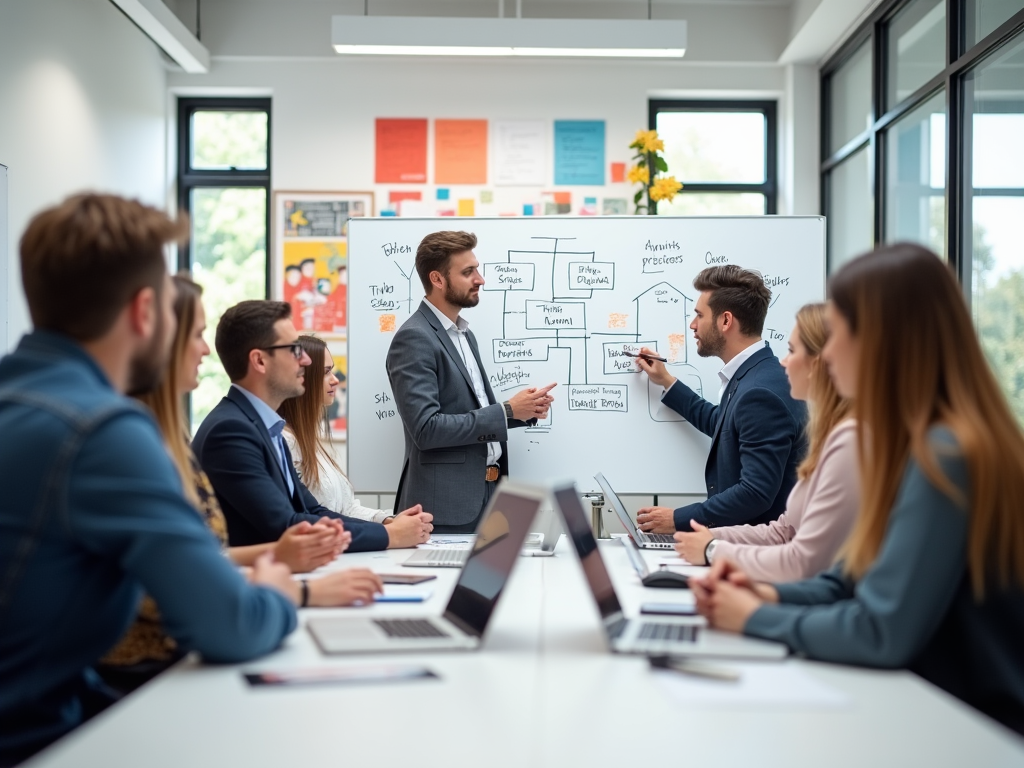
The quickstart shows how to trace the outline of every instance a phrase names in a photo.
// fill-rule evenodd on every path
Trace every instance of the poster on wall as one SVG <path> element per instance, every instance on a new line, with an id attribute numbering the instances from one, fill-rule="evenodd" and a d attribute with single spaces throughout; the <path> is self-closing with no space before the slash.
<path id="1" fill-rule="evenodd" d="M 427 179 L 427 145 L 428 123 L 426 118 L 408 119 L 398 119 L 378 118 L 375 122 L 375 182 L 379 184 L 384 183 L 425 183 Z"/>
<path id="2" fill-rule="evenodd" d="M 301 192 L 279 191 L 274 194 L 276 283 L 274 296 L 292 305 L 292 316 L 297 331 L 315 333 L 324 337 L 344 337 L 347 332 L 347 268 L 348 264 L 347 235 L 349 218 L 375 215 L 373 192 Z"/>

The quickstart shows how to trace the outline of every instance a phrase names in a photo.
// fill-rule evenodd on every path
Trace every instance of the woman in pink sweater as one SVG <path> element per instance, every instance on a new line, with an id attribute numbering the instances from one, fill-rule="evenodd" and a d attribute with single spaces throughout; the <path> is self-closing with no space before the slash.
<path id="1" fill-rule="evenodd" d="M 691 521 L 693 532 L 675 533 L 677 553 L 690 563 L 702 565 L 722 557 L 728 558 L 755 580 L 786 581 L 803 579 L 815 575 L 830 566 L 852 527 L 859 505 L 860 495 L 855 422 L 850 418 L 851 404 L 836 392 L 820 354 L 827 338 L 823 304 L 808 304 L 798 312 L 796 326 L 790 336 L 789 353 L 782 363 L 789 379 L 792 398 L 808 401 L 810 417 L 807 425 L 808 454 L 798 469 L 798 481 L 788 499 L 786 512 L 773 522 L 756 526 L 740 525 L 710 529 Z"/>

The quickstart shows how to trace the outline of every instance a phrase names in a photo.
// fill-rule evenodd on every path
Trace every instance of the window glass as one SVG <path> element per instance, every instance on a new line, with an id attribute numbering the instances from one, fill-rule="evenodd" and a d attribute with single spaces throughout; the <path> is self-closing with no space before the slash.
<path id="1" fill-rule="evenodd" d="M 869 250 L 873 247 L 873 201 L 870 181 L 869 148 L 865 147 L 849 157 L 830 171 L 828 179 L 829 209 L 827 222 L 829 262 L 830 274 L 851 258 Z"/>
<path id="2" fill-rule="evenodd" d="M 946 34 L 945 0 L 914 0 L 896 15 L 887 27 L 888 70 L 887 75 L 887 108 L 892 108 L 945 68 Z"/>
<path id="3" fill-rule="evenodd" d="M 968 98 L 965 118 L 970 126 L 970 144 L 966 149 L 973 185 L 967 191 L 970 204 L 965 212 L 965 231 L 970 233 L 971 292 L 973 313 L 983 347 L 1018 419 L 1024 424 L 1024 246 L 1024 93 L 1024 83 L 1019 74 L 1024 68 L 1024 40 L 1018 39 L 965 77 L 965 93 Z"/>
<path id="4" fill-rule="evenodd" d="M 968 48 L 985 37 L 1016 13 L 1024 9 L 1024 0 L 966 0 L 965 19 L 965 41 Z"/>
<path id="5" fill-rule="evenodd" d="M 656 128 L 665 145 L 664 155 L 671 175 L 684 182 L 741 183 L 764 183 L 766 170 L 766 118 L 763 112 L 702 112 L 694 111 L 676 112 L 664 111 L 657 114 Z"/>
<path id="6" fill-rule="evenodd" d="M 266 298 L 266 221 L 267 201 L 265 188 L 213 188 L 204 187 L 192 189 L 190 206 L 192 221 L 191 251 L 193 262 L 193 278 L 204 288 L 203 297 L 207 323 L 206 340 L 211 348 L 211 354 L 201 365 L 199 387 L 192 395 L 192 425 L 195 430 L 205 417 L 227 392 L 229 381 L 214 348 L 215 329 L 221 316 L 226 309 L 242 300 Z"/>
<path id="7" fill-rule="evenodd" d="M 682 216 L 762 215 L 766 213 L 766 199 L 763 194 L 755 193 L 684 193 L 677 195 L 671 203 L 664 201 L 658 203 L 658 215 Z"/>
<path id="8" fill-rule="evenodd" d="M 202 110 L 192 114 L 191 168 L 198 170 L 265 170 L 267 166 L 268 114 L 264 111 L 236 111 Z"/>
<path id="9" fill-rule="evenodd" d="M 849 141 L 869 128 L 871 121 L 871 46 L 869 40 L 859 48 L 856 53 L 832 74 L 829 81 L 829 143 L 828 150 L 830 154 L 837 151 Z"/>
<path id="10" fill-rule="evenodd" d="M 886 150 L 886 222 L 885 241 L 890 242 L 906 240 L 916 242 L 931 248 L 939 254 L 944 254 L 945 206 L 945 95 L 941 91 L 894 124 L 885 134 Z"/>

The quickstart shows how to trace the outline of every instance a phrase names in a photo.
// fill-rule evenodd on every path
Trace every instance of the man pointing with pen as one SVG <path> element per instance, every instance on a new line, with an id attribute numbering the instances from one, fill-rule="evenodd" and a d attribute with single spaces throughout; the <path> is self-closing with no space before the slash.
<path id="1" fill-rule="evenodd" d="M 691 324 L 700 357 L 719 357 L 725 365 L 719 374 L 722 384 L 718 406 L 705 400 L 672 376 L 655 351 L 643 347 L 635 362 L 651 381 L 666 388 L 661 401 L 713 439 L 705 471 L 708 500 L 673 510 L 665 507 L 649 507 L 638 510 L 637 525 L 646 532 L 668 534 L 707 527 L 766 523 L 777 518 L 785 510 L 786 500 L 796 480 L 796 468 L 804 453 L 805 405 L 792 399 L 787 378 L 778 360 L 761 337 L 771 295 L 759 273 L 732 265 L 705 268 L 693 282 L 700 294 Z"/>
<path id="2" fill-rule="evenodd" d="M 507 429 L 526 426 L 547 417 L 554 385 L 524 389 L 503 403 L 496 401 L 482 364 L 476 339 L 459 310 L 477 306 L 484 283 L 475 254 L 476 236 L 467 232 L 434 232 L 423 239 L 416 252 L 415 266 L 426 293 L 425 300 L 397 332 L 387 355 L 387 371 L 405 432 L 405 461 L 397 494 L 396 509 L 420 504 L 434 515 L 434 533 L 473 532 L 499 478 L 508 474 Z"/>

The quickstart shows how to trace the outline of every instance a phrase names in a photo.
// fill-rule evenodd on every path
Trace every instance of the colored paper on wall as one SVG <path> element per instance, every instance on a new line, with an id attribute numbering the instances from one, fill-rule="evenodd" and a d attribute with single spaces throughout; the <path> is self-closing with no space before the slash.
<path id="1" fill-rule="evenodd" d="M 438 188 L 436 191 L 436 200 L 450 200 L 450 190 L 447 188 Z"/>
<path id="2" fill-rule="evenodd" d="M 614 162 L 610 164 L 610 174 L 612 183 L 620 183 L 625 181 L 626 163 L 622 162 Z"/>
<path id="3" fill-rule="evenodd" d="M 347 326 L 347 241 L 310 241 L 286 240 L 283 244 L 284 281 L 282 299 L 292 306 L 292 318 L 297 330 L 328 334 L 345 334 Z"/>
<path id="4" fill-rule="evenodd" d="M 602 215 L 628 215 L 628 201 L 624 198 L 603 198 Z"/>
<path id="5" fill-rule="evenodd" d="M 486 204 L 493 203 L 494 199 L 494 195 L 493 191 L 489 190 L 484 190 L 480 192 L 480 202 Z"/>
<path id="6" fill-rule="evenodd" d="M 605 185 L 605 121 L 589 121 L 563 120 L 554 122 L 554 141 L 555 185 Z"/>
<path id="7" fill-rule="evenodd" d="M 394 210 L 383 210 L 379 213 L 383 217 L 393 217 L 397 216 L 397 212 Z"/>
<path id="8" fill-rule="evenodd" d="M 471 217 L 475 216 L 475 200 L 471 198 L 469 199 L 460 199 L 458 202 L 458 216 L 467 217 Z"/>
<path id="9" fill-rule="evenodd" d="M 553 195 L 555 203 L 561 205 L 571 205 L 571 192 L 554 192 Z"/>
<path id="10" fill-rule="evenodd" d="M 422 199 L 422 193 L 419 191 L 389 191 L 389 203 L 398 203 L 402 201 L 409 200 L 418 201 Z"/>
<path id="11" fill-rule="evenodd" d="M 584 203 L 580 211 L 580 215 L 597 215 L 597 197 L 584 197 Z"/>
<path id="12" fill-rule="evenodd" d="M 531 204 L 523 204 L 523 216 L 534 216 L 534 206 Z"/>
<path id="13" fill-rule="evenodd" d="M 376 183 L 425 183 L 427 179 L 427 119 L 384 119 L 380 118 L 376 120 L 375 179 Z"/>
<path id="14" fill-rule="evenodd" d="M 453 120 L 439 119 L 434 121 L 435 155 L 435 182 L 441 184 L 487 184 L 488 130 L 488 122 L 484 120 Z"/>
<path id="15" fill-rule="evenodd" d="M 541 186 L 546 182 L 545 173 L 545 143 L 547 128 L 544 121 L 494 121 L 495 161 L 495 177 L 494 184 L 500 186 Z"/>

